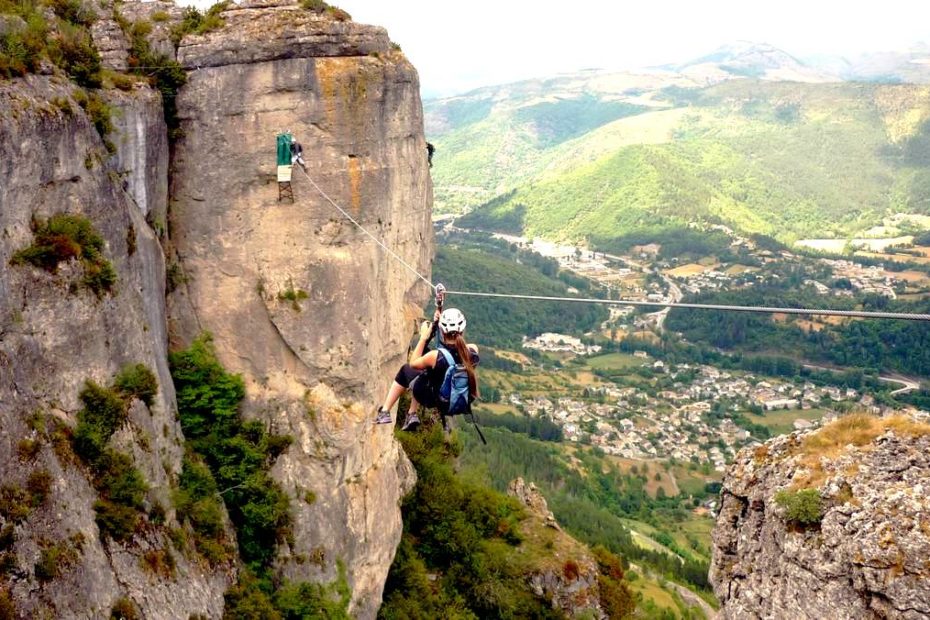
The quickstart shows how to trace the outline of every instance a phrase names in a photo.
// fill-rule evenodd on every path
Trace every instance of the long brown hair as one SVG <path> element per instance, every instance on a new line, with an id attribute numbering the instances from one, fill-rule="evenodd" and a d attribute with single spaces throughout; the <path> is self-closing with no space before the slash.
<path id="1" fill-rule="evenodd" d="M 454 346 L 461 362 L 464 365 L 468 375 L 469 391 L 472 398 L 475 398 L 479 396 L 476 373 L 471 358 L 471 351 L 468 349 L 467 344 L 462 334 L 458 332 L 451 332 L 444 335 L 444 339 L 451 342 Z"/>

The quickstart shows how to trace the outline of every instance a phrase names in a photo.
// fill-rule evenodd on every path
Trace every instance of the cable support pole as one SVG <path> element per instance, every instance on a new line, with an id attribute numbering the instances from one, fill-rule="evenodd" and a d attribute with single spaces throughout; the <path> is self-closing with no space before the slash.
<path id="1" fill-rule="evenodd" d="M 583 298 L 478 292 L 447 290 L 445 294 L 476 297 L 514 299 L 561 302 L 590 303 L 608 305 L 711 310 L 765 313 L 776 313 L 800 315 L 835 316 L 841 317 L 887 319 L 921 321 L 930 321 L 930 314 L 919 314 L 888 312 L 820 309 L 808 308 L 790 308 L 755 306 L 744 306 L 673 302 L 657 302 L 633 300 L 611 300 L 592 298 Z"/>
<path id="2" fill-rule="evenodd" d="M 327 195 L 313 180 L 303 167 L 298 166 L 298 168 L 306 177 L 314 188 L 334 207 L 345 217 L 350 221 L 361 231 L 370 238 L 386 252 L 397 260 L 412 273 L 425 283 L 435 292 L 436 287 L 433 283 L 377 238 Z"/>

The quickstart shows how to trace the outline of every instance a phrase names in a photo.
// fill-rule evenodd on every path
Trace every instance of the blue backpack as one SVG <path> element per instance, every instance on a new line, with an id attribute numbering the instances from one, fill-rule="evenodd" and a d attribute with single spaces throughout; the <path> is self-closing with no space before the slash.
<path id="1" fill-rule="evenodd" d="M 465 365 L 461 363 L 456 363 L 451 353 L 444 347 L 437 350 L 444 356 L 448 366 L 439 393 L 439 399 L 446 416 L 470 413 L 470 393 L 468 375 Z"/>

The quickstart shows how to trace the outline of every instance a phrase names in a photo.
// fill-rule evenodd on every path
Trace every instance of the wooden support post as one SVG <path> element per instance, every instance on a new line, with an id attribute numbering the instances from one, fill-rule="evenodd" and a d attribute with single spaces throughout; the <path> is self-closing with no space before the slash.
<path id="1" fill-rule="evenodd" d="M 279 202 L 286 198 L 290 200 L 292 204 L 294 201 L 293 189 L 290 181 L 286 182 L 279 182 L 278 185 L 279 192 L 278 201 Z"/>

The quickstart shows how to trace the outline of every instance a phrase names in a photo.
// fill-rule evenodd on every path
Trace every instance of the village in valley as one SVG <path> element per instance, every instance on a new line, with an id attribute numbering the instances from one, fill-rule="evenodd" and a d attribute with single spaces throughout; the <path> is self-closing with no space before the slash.
<path id="1" fill-rule="evenodd" d="M 547 416 L 562 427 L 566 440 L 599 446 L 605 453 L 631 459 L 672 459 L 684 463 L 707 464 L 720 473 L 739 448 L 759 439 L 727 418 L 715 418 L 709 414 L 721 406 L 729 412 L 756 412 L 747 415 L 762 419 L 767 411 L 777 414 L 782 421 L 790 417 L 790 430 L 809 429 L 823 419 L 834 417 L 837 410 L 853 405 L 869 409 L 875 408 L 874 399 L 854 389 L 766 379 L 747 373 L 739 375 L 709 366 L 692 366 L 683 364 L 669 370 L 661 361 L 654 361 L 644 352 L 638 351 L 623 362 L 633 364 L 640 360 L 642 369 L 657 375 L 665 375 L 674 384 L 658 392 L 650 386 L 601 385 L 586 389 L 584 399 L 569 397 L 525 396 L 517 392 L 508 393 L 503 402 L 531 416 Z M 600 358 L 592 358 L 593 363 L 619 361 L 620 354 L 611 354 Z"/>
<path id="2" fill-rule="evenodd" d="M 555 361 L 552 368 L 512 351 L 509 355 L 524 364 L 526 382 L 491 371 L 489 379 L 499 394 L 493 410 L 547 417 L 562 428 L 565 440 L 598 447 L 606 454 L 621 458 L 677 462 L 720 474 L 741 447 L 766 439 L 752 433 L 762 427 L 775 434 L 812 428 L 848 411 L 881 412 L 882 408 L 867 388 L 855 389 L 842 384 L 766 375 L 699 364 L 668 365 L 644 351 L 606 353 L 589 338 L 546 332 L 534 338 L 525 338 L 521 347 Z M 816 295 L 841 298 L 867 293 L 892 299 L 902 296 L 920 296 L 930 291 L 930 279 L 925 272 L 893 271 L 847 258 L 799 256 L 785 249 L 764 249 L 723 226 L 711 227 L 731 237 L 733 254 L 747 263 L 701 258 L 682 264 L 680 259 L 664 257 L 658 244 L 644 244 L 621 256 L 585 248 L 504 235 L 497 238 L 558 261 L 559 267 L 592 281 L 604 289 L 606 298 L 658 303 L 680 302 L 686 294 L 745 289 L 782 275 L 767 265 L 806 264 L 812 273 L 800 284 Z M 609 317 L 598 334 L 616 342 L 629 335 L 648 341 L 660 338 L 669 309 L 611 305 Z M 878 377 L 900 394 L 919 388 L 919 383 L 904 377 Z M 832 318 L 799 318 L 796 325 L 806 330 L 818 330 Z M 562 375 L 561 383 L 533 382 L 532 376 Z"/>

